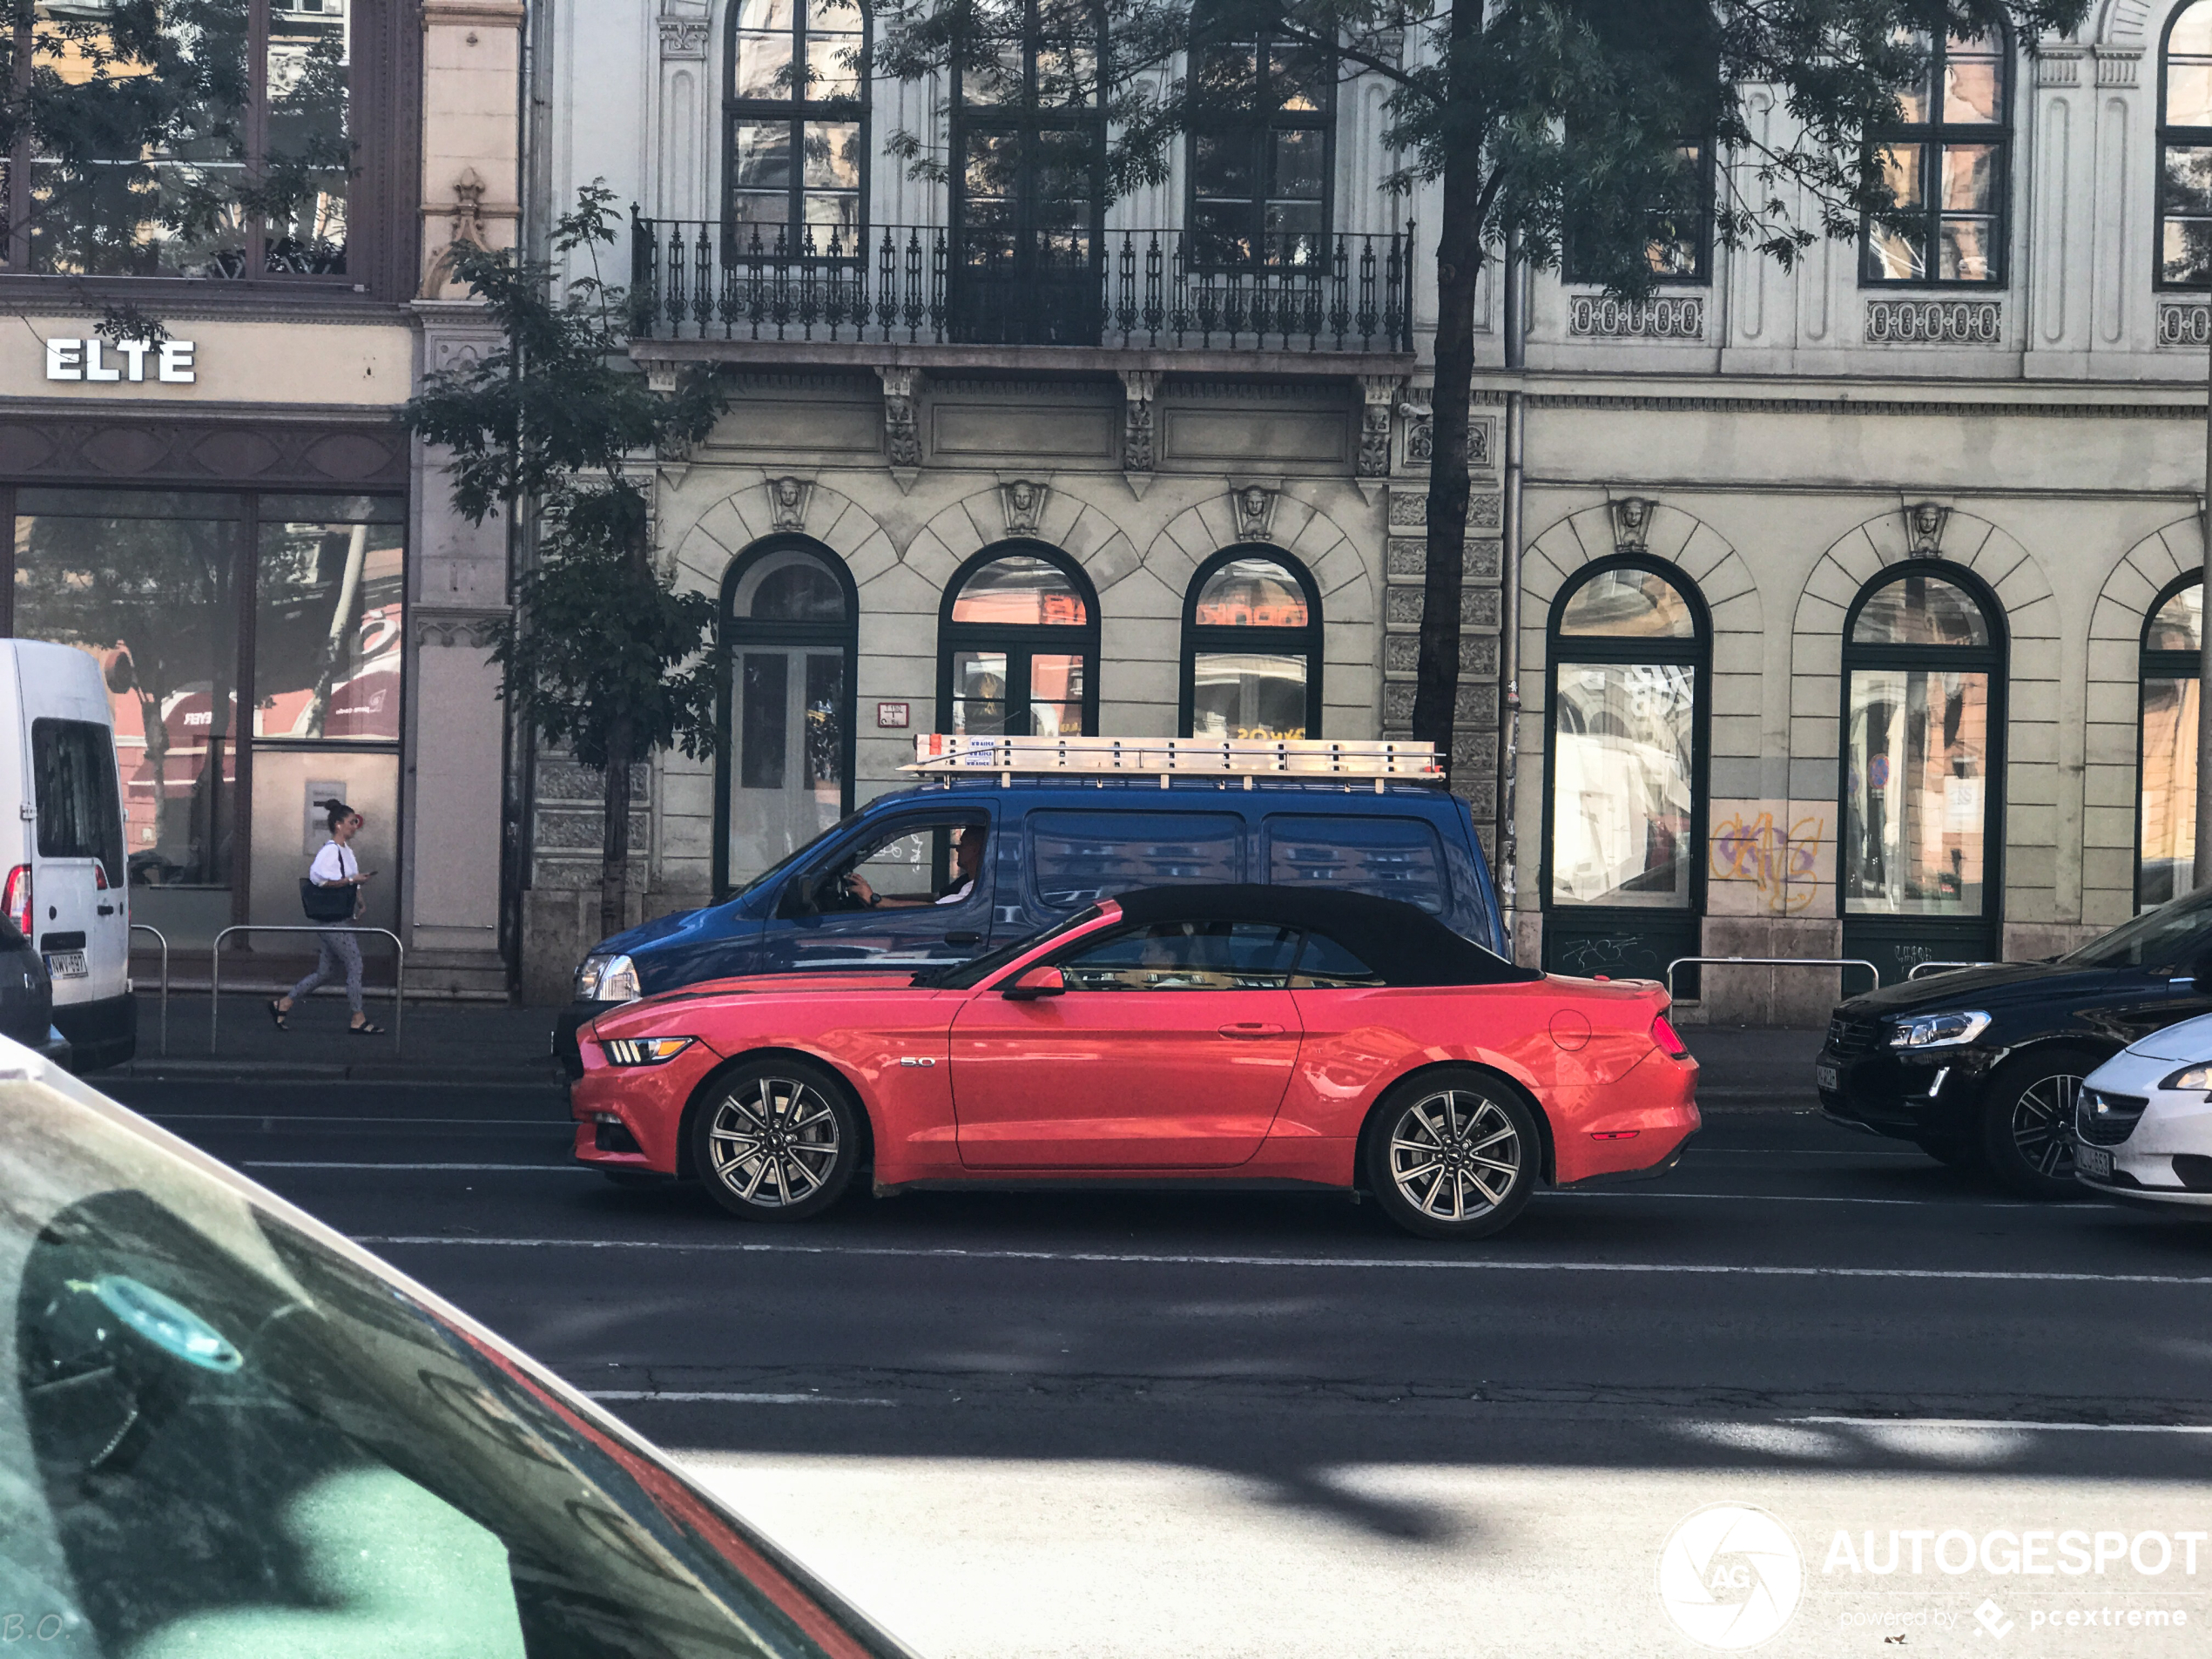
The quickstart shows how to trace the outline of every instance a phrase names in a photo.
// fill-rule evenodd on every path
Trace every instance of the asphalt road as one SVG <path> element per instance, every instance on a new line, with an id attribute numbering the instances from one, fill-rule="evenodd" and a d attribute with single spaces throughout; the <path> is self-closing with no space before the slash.
<path id="1" fill-rule="evenodd" d="M 730 1223 L 696 1190 L 621 1190 L 566 1165 L 564 1104 L 551 1089 L 124 1082 L 112 1092 L 374 1248 L 624 1413 L 927 1656 L 1695 1654 L 1662 1600 L 1662 1548 L 1685 1516 L 1718 1502 L 1765 1509 L 1795 1542 L 1803 1580 L 1784 1599 L 1772 1554 L 1689 1552 L 1721 1611 L 1684 1616 L 1748 1635 L 1770 1601 L 1796 1604 L 1767 1652 L 2200 1652 L 2212 1608 L 2212 1227 L 2080 1204 L 2024 1204 L 1903 1150 L 1782 1109 L 1719 1112 L 1665 1183 L 1602 1196 L 1542 1195 L 1508 1235 L 1471 1248 L 1416 1242 L 1340 1197 L 1215 1192 L 906 1194 L 786 1230 Z M 2088 1554 L 2054 1556 L 2076 1530 Z"/>

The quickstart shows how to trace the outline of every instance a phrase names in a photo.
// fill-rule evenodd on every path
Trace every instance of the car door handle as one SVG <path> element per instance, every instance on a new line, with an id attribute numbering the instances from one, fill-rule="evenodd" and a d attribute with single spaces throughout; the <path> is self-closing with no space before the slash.
<path id="1" fill-rule="evenodd" d="M 954 946 L 969 946 L 981 942 L 981 935 L 979 932 L 969 930 L 948 932 L 944 938 L 944 942 Z"/>
<path id="2" fill-rule="evenodd" d="M 1233 1022 L 1218 1027 L 1219 1034 L 1225 1037 L 1242 1039 L 1255 1039 L 1284 1035 L 1285 1028 L 1279 1024 L 1263 1022 Z"/>
<path id="3" fill-rule="evenodd" d="M 107 916 L 115 914 L 116 907 L 111 905 L 101 905 L 97 907 L 97 914 L 101 916 Z"/>

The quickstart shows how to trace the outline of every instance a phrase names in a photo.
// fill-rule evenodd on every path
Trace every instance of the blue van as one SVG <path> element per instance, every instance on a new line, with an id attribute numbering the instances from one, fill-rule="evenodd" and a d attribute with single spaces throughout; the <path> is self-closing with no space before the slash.
<path id="1" fill-rule="evenodd" d="M 1459 933 L 1511 959 L 1493 883 L 1467 803 L 1434 784 L 1265 779 L 1089 777 L 1033 780 L 987 774 L 927 784 L 877 798 L 718 904 L 660 918 L 603 941 L 577 972 L 576 1001 L 559 1023 L 555 1049 L 576 1071 L 574 1029 L 604 1007 L 701 981 L 734 975 L 833 968 L 930 969 L 950 965 L 1053 924 L 1100 899 L 1132 888 L 1174 884 L 1305 883 L 1406 900 L 1437 915 Z M 955 868 L 954 844 L 977 829 L 987 838 L 971 882 Z"/>

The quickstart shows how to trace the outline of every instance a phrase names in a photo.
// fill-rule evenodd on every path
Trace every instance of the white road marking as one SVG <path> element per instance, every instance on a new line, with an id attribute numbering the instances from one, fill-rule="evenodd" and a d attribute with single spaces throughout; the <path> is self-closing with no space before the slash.
<path id="1" fill-rule="evenodd" d="M 1879 1428 L 1911 1427 L 1966 1430 L 2030 1431 L 2212 1435 L 2212 1425 L 2144 1425 L 1978 1419 L 1905 1418 L 1897 1419 L 1867 1419 L 1838 1416 L 1811 1416 L 1781 1420 L 1791 1424 Z"/>
<path id="2" fill-rule="evenodd" d="M 719 1391 L 627 1390 L 584 1390 L 587 1397 L 598 1401 L 639 1402 L 701 1402 L 731 1404 L 894 1406 L 897 1402 L 885 1398 L 828 1396 L 814 1393 L 786 1393 Z"/>
<path id="3" fill-rule="evenodd" d="M 251 1170 L 321 1170 L 430 1171 L 511 1172 L 580 1174 L 597 1173 L 593 1170 L 575 1164 L 510 1163 L 451 1162 L 413 1162 L 402 1163 L 298 1160 L 242 1160 L 237 1167 Z"/>
<path id="4" fill-rule="evenodd" d="M 450 1246 L 496 1248 L 561 1248 L 889 1258 L 1186 1266 L 1718 1276 L 2048 1284 L 2055 1283 L 2212 1287 L 2212 1275 L 2139 1274 L 1758 1264 L 1588 1262 L 1485 1258 L 1362 1258 L 966 1249 L 954 1247 L 819 1245 L 757 1243 L 405 1235 L 356 1235 L 354 1241 L 368 1247 Z"/>

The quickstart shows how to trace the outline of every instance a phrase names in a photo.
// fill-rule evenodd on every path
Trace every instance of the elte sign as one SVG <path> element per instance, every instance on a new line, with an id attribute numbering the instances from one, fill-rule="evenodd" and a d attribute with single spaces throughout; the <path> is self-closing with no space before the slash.
<path id="1" fill-rule="evenodd" d="M 143 340 L 106 341 L 96 336 L 88 339 L 53 338 L 45 340 L 45 378 L 51 381 L 142 382 L 150 379 L 166 384 L 195 384 L 195 343 L 171 338 L 156 344 Z M 148 357 L 152 357 L 152 374 L 148 374 Z"/>

